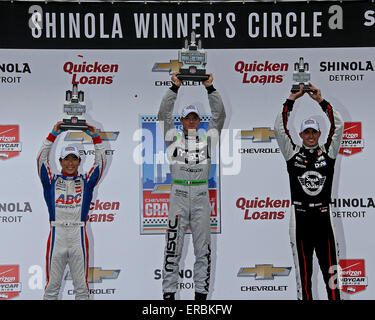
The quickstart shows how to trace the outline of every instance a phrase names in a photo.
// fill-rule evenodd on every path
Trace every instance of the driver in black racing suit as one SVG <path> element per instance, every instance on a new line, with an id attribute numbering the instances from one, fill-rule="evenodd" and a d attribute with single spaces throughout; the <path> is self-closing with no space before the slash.
<path id="1" fill-rule="evenodd" d="M 313 91 L 308 93 L 312 99 L 318 102 L 330 123 L 330 127 L 327 140 L 324 145 L 319 146 L 318 141 L 321 134 L 318 122 L 312 118 L 302 121 L 300 136 L 304 145 L 298 146 L 292 140 L 287 127 L 289 115 L 293 108 L 294 102 L 304 94 L 302 85 L 297 93 L 291 93 L 284 104 L 282 110 L 277 116 L 274 127 L 275 135 L 282 153 L 287 163 L 290 185 L 292 205 L 290 220 L 290 237 L 296 271 L 297 287 L 297 299 L 312 300 L 311 278 L 313 271 L 313 251 L 315 250 L 324 279 L 329 300 L 340 300 L 340 290 L 335 282 L 334 272 L 338 269 L 338 251 L 331 219 L 331 194 L 335 161 L 338 154 L 343 133 L 343 121 L 340 115 L 321 95 L 321 91 L 310 84 Z"/>

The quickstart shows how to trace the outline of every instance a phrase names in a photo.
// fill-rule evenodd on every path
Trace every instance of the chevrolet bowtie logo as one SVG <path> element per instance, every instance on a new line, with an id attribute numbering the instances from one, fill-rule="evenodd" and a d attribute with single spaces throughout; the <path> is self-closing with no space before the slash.
<path id="1" fill-rule="evenodd" d="M 152 69 L 152 72 L 169 72 L 170 74 L 174 72 L 179 72 L 180 68 L 182 67 L 182 63 L 177 60 L 170 60 L 170 62 L 160 63 L 159 62 L 155 63 Z"/>
<path id="2" fill-rule="evenodd" d="M 88 282 L 99 283 L 101 283 L 103 279 L 117 279 L 120 272 L 120 270 L 103 270 L 99 267 L 91 267 L 90 269 L 89 267 L 88 278 Z"/>
<path id="3" fill-rule="evenodd" d="M 120 272 L 120 270 L 104 270 L 103 271 L 101 267 L 90 267 L 88 271 L 88 275 L 87 279 L 88 283 L 101 283 L 103 279 L 117 279 Z M 72 278 L 70 272 L 68 272 L 65 278 L 65 280 L 72 280 Z"/>
<path id="4" fill-rule="evenodd" d="M 274 268 L 272 264 L 263 264 L 259 265 L 255 265 L 255 267 L 244 267 L 240 268 L 240 269 L 237 276 L 240 277 L 255 277 L 256 280 L 273 280 L 275 275 L 276 276 L 288 276 L 290 272 L 291 268 L 292 267 L 275 267 Z"/>
<path id="5" fill-rule="evenodd" d="M 64 139 L 66 141 L 74 141 L 86 143 L 92 143 L 92 139 L 89 135 L 84 132 L 81 132 L 69 131 L 66 135 Z M 100 138 L 104 141 L 116 141 L 119 134 L 119 131 L 115 132 L 99 132 Z"/>
<path id="6" fill-rule="evenodd" d="M 275 138 L 274 130 L 272 130 L 268 127 L 257 127 L 259 128 L 255 128 L 252 130 L 241 130 L 240 132 L 240 136 L 236 138 L 245 139 L 252 139 L 254 143 L 255 142 L 271 142 L 271 138 Z"/>

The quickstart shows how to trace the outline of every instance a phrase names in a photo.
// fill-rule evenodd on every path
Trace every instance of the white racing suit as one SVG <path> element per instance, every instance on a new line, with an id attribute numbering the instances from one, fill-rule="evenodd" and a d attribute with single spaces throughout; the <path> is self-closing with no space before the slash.
<path id="1" fill-rule="evenodd" d="M 43 143 L 38 155 L 37 160 L 38 174 L 41 180 L 43 187 L 45 200 L 49 211 L 50 231 L 47 244 L 46 263 L 46 270 L 47 282 L 45 288 L 44 300 L 58 299 L 62 278 L 67 263 L 72 277 L 76 299 L 89 299 L 89 290 L 87 281 L 89 254 L 89 245 L 86 230 L 86 223 L 94 188 L 101 178 L 106 162 L 105 153 L 100 136 L 94 137 L 93 139 L 95 151 L 95 162 L 89 173 L 85 174 L 79 174 L 75 176 L 69 176 L 62 174 L 52 174 L 49 162 L 49 154 L 56 136 L 51 133 Z"/>
<path id="2" fill-rule="evenodd" d="M 207 88 L 212 117 L 206 135 L 202 136 L 195 135 L 191 136 L 176 132 L 174 121 L 172 114 L 177 95 L 177 89 L 172 90 L 173 86 L 163 97 L 157 119 L 160 121 L 166 144 L 172 180 L 169 204 L 168 226 L 164 256 L 163 275 L 163 293 L 175 293 L 177 289 L 179 266 L 184 240 L 184 235 L 189 225 L 191 229 L 195 256 L 194 273 L 195 293 L 207 294 L 209 289 L 211 253 L 210 244 L 210 214 L 208 180 L 211 162 L 210 153 L 213 147 L 217 142 L 226 117 L 223 103 L 219 94 L 213 87 Z"/>
<path id="3" fill-rule="evenodd" d="M 343 121 L 340 115 L 327 101 L 323 100 L 320 104 L 330 123 L 329 133 L 325 144 L 311 148 L 304 146 L 297 146 L 292 140 L 287 127 L 289 115 L 293 108 L 294 101 L 287 99 L 282 110 L 277 116 L 274 128 L 276 138 L 286 162 L 289 176 L 292 204 L 290 220 L 290 238 L 296 271 L 297 289 L 297 299 L 312 300 L 312 291 L 311 278 L 313 271 L 313 251 L 316 253 L 326 286 L 327 295 L 329 300 L 340 300 L 340 290 L 334 280 L 337 274 L 338 254 L 338 248 L 333 229 L 330 204 L 335 162 L 340 146 L 343 130 Z"/>

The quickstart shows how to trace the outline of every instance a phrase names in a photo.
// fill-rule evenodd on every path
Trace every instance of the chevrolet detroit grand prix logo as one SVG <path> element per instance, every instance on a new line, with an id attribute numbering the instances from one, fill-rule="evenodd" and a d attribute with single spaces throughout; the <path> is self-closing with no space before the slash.
<path id="1" fill-rule="evenodd" d="M 270 127 L 256 127 L 258 128 L 253 128 L 253 130 L 241 130 L 236 138 L 241 139 L 250 139 L 254 141 L 252 142 L 271 142 L 271 138 L 275 138 L 274 130 L 273 129 L 272 131 Z"/>
<path id="2" fill-rule="evenodd" d="M 275 267 L 271 264 L 258 264 L 260 265 L 255 265 L 255 267 L 241 267 L 237 275 L 239 277 L 255 277 L 256 280 L 273 280 L 275 276 L 286 276 L 290 275 L 291 267 Z"/>

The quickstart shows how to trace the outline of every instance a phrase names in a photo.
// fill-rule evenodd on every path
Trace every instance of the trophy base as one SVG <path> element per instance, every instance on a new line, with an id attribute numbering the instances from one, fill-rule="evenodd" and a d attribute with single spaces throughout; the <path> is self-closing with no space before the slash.
<path id="1" fill-rule="evenodd" d="M 88 127 L 85 120 L 78 120 L 78 122 L 74 123 L 73 124 L 71 120 L 62 119 L 64 123 L 60 125 L 60 128 L 63 130 L 72 130 L 85 131 L 89 128 Z"/>
<path id="2" fill-rule="evenodd" d="M 301 84 L 303 84 L 303 92 L 313 92 L 313 90 L 309 87 L 311 86 L 302 83 Z M 294 93 L 298 92 L 300 89 L 300 84 L 295 84 L 292 87 L 291 92 Z"/>
<path id="3" fill-rule="evenodd" d="M 191 81 L 205 81 L 209 79 L 209 75 L 202 75 L 184 74 L 179 74 L 178 73 L 177 78 L 182 81 L 184 80 Z"/>

